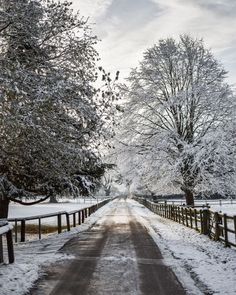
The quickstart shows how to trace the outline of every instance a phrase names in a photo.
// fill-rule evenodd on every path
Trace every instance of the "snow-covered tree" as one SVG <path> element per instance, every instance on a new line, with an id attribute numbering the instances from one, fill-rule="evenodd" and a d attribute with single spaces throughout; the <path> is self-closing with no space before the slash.
<path id="1" fill-rule="evenodd" d="M 122 135 L 123 154 L 119 152 L 124 163 L 123 168 L 126 173 L 130 170 L 136 172 L 129 175 L 134 178 L 160 191 L 181 189 L 185 194 L 187 204 L 191 206 L 194 202 L 194 193 L 209 195 L 216 192 L 225 195 L 235 192 L 235 146 L 229 136 L 232 124 L 235 120 L 235 99 L 230 88 L 225 81 L 226 72 L 208 49 L 204 47 L 203 41 L 184 35 L 178 42 L 171 38 L 162 40 L 144 53 L 144 57 L 138 68 L 133 69 L 128 79 L 129 84 L 121 86 L 127 103 L 125 107 L 124 128 Z"/>
<path id="2" fill-rule="evenodd" d="M 102 163 L 98 148 L 99 143 L 105 139 L 107 130 L 103 127 L 108 123 L 108 114 L 112 110 L 110 101 L 112 94 L 107 90 L 99 91 L 93 86 L 98 77 L 96 65 L 98 54 L 94 48 L 98 38 L 93 36 L 86 19 L 71 9 L 71 3 L 66 1 L 42 0 L 1 0 L 0 13 L 0 140 L 0 218 L 7 216 L 9 200 L 14 200 L 22 203 L 22 197 L 35 198 L 40 195 L 44 199 L 50 195 L 67 191 L 74 194 L 86 194 L 93 189 L 104 173 L 106 165 Z"/>

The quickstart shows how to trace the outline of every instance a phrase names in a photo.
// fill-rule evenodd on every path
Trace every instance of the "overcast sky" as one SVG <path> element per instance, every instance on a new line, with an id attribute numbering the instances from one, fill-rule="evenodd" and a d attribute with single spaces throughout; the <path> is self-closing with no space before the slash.
<path id="1" fill-rule="evenodd" d="M 193 36 L 199 37 L 203 37 L 207 46 L 210 47 L 229 73 L 228 75 L 230 83 L 236 83 L 236 0 L 72 0 L 75 8 L 80 10 L 82 16 L 89 16 L 95 34 L 102 40 L 97 48 L 102 59 L 102 64 L 107 71 L 111 71 L 120 70 L 122 77 L 127 76 L 131 67 L 136 67 L 145 49 L 151 46 L 161 38 L 171 37 L 178 38 L 179 34 L 189 33 Z"/>

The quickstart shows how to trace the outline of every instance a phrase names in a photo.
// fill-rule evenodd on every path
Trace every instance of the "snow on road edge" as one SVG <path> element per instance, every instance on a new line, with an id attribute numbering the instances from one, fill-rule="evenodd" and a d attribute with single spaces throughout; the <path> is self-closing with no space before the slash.
<path id="1" fill-rule="evenodd" d="M 15 245 L 15 254 L 16 260 L 14 264 L 6 265 L 0 265 L 0 285 L 1 295 L 21 295 L 26 294 L 29 289 L 31 289 L 34 283 L 42 273 L 42 267 L 55 262 L 73 258 L 73 256 L 69 256 L 58 252 L 59 249 L 70 239 L 77 235 L 77 234 L 87 230 L 100 218 L 109 210 L 113 202 L 111 201 L 86 219 L 84 224 L 72 229 L 70 232 L 66 232 L 59 235 L 55 234 L 48 237 L 48 238 L 37 241 L 28 242 Z"/>
<path id="2" fill-rule="evenodd" d="M 187 290 L 189 294 L 195 295 L 202 294 L 217 294 L 232 295 L 236 294 L 236 252 L 234 249 L 224 248 L 223 244 L 211 241 L 208 237 L 201 235 L 194 230 L 192 230 L 170 220 L 161 217 L 155 214 L 140 204 L 132 200 L 128 200 L 129 205 L 137 218 L 147 229 L 154 240 L 160 249 L 163 255 L 166 264 L 171 267 L 180 281 Z"/>

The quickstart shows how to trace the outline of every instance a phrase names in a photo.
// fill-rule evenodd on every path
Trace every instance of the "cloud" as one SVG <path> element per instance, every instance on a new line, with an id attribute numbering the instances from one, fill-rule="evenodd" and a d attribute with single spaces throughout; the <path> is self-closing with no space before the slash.
<path id="1" fill-rule="evenodd" d="M 230 71 L 229 78 L 229 82 L 236 82 L 236 36 L 235 32 L 236 24 L 236 4 L 234 0 L 134 0 L 85 0 L 75 1 L 73 2 L 80 3 L 81 11 L 84 15 L 92 15 L 92 21 L 96 23 L 94 27 L 96 34 L 103 40 L 97 47 L 101 55 L 104 67 L 110 70 L 120 69 L 123 77 L 127 75 L 131 67 L 137 66 L 144 50 L 157 42 L 161 38 L 171 37 L 178 38 L 179 34 L 188 33 L 197 37 L 203 37 L 207 46 L 212 48 L 217 58 L 221 60 L 226 69 Z"/>
<path id="2" fill-rule="evenodd" d="M 236 4 L 234 0 L 221 0 L 215 1 L 217 0 L 207 0 L 209 1 L 203 0 L 189 0 L 194 4 L 200 6 L 210 11 L 213 11 L 219 15 L 225 15 L 228 17 L 235 17 L 236 11 Z"/>
<path id="3" fill-rule="evenodd" d="M 73 6 L 75 9 L 80 10 L 81 14 L 87 17 L 91 17 L 93 19 L 97 19 L 98 17 L 103 15 L 106 11 L 106 10 L 110 5 L 113 1 L 114 0 L 72 0 Z"/>
<path id="4" fill-rule="evenodd" d="M 140 27 L 147 22 L 157 17 L 161 11 L 160 7 L 149 0 L 136 0 L 135 2 L 131 1 L 123 0 L 112 0 L 114 1 L 110 4 L 105 13 L 102 20 L 106 19 L 107 20 L 112 21 L 116 20 L 115 24 L 116 28 L 123 31 L 128 28 L 129 30 L 136 29 Z"/>

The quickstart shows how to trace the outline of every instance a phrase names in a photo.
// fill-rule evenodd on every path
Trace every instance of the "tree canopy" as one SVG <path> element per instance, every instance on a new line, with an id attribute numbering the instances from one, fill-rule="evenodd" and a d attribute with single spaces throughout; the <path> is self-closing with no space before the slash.
<path id="1" fill-rule="evenodd" d="M 178 42 L 171 38 L 165 39 L 145 51 L 143 59 L 140 63 L 138 68 L 132 70 L 128 79 L 128 84 L 121 87 L 127 103 L 125 104 L 124 129 L 122 133 L 123 150 L 128 160 L 125 165 L 127 171 L 133 168 L 136 178 L 141 179 L 148 184 L 161 190 L 165 187 L 174 189 L 179 188 L 185 193 L 188 204 L 193 204 L 193 195 L 197 193 L 209 195 L 215 192 L 225 195 L 235 191 L 235 148 L 232 139 L 232 127 L 235 120 L 235 98 L 229 86 L 225 81 L 226 72 L 221 65 L 214 57 L 210 50 L 206 49 L 202 40 L 183 35 Z M 131 160 L 130 154 L 134 155 Z"/>
<path id="2" fill-rule="evenodd" d="M 106 166 L 101 159 L 98 144 L 106 138 L 109 124 L 110 134 L 112 127 L 112 117 L 108 125 L 109 116 L 112 111 L 110 81 L 106 84 L 106 88 L 98 91 L 94 83 L 98 78 L 98 71 L 97 66 L 98 54 L 94 47 L 97 41 L 97 37 L 93 35 L 86 18 L 82 17 L 71 9 L 71 3 L 67 1 L 60 2 L 52 0 L 1 0 L 0 19 L 0 65 L 1 69 L 0 78 L 0 176 L 0 185 L 11 189 L 1 189 L 1 199 L 12 198 L 19 200 L 22 196 L 47 195 L 68 191 L 72 194 L 87 194 L 93 189 L 104 173 Z"/>

